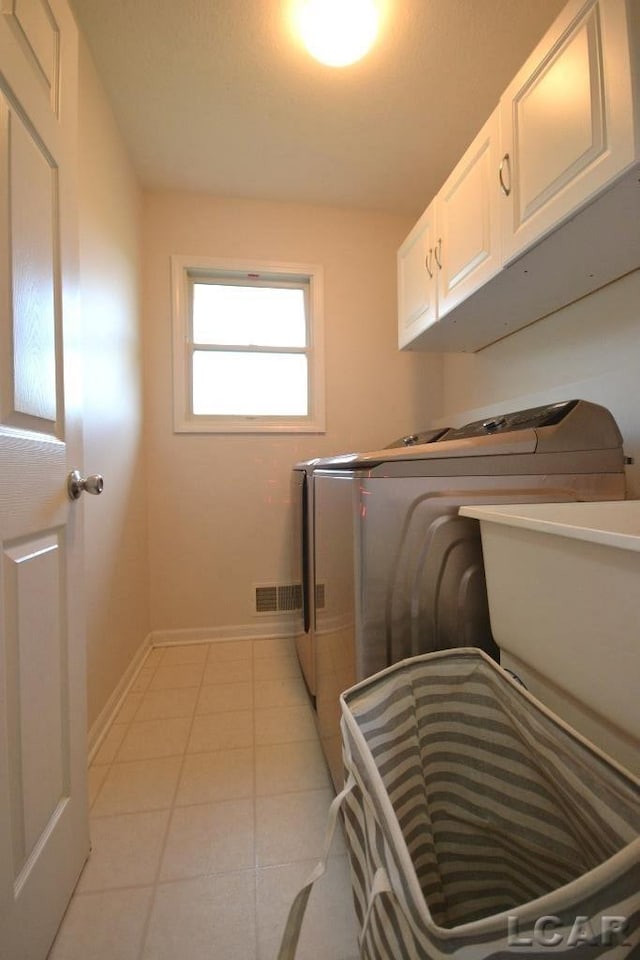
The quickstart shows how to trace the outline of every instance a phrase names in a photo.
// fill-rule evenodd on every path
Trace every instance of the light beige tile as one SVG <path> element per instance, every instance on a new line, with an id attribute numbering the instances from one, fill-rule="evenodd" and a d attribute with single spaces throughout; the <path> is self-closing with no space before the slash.
<path id="1" fill-rule="evenodd" d="M 296 954 L 297 960 L 358 960 L 357 927 L 351 891 L 347 857 L 333 857 L 328 860 L 327 872 L 315 883 L 308 905 Z M 277 955 L 286 919 L 291 903 L 315 866 L 316 860 L 263 868 L 257 871 L 257 902 L 258 960 L 271 960 Z"/>
<path id="2" fill-rule="evenodd" d="M 301 671 L 296 657 L 291 655 L 286 654 L 284 655 L 275 655 L 271 657 L 255 658 L 254 663 L 254 679 L 258 681 L 265 680 L 279 680 L 289 678 L 294 678 L 301 679 Z"/>
<path id="3" fill-rule="evenodd" d="M 243 682 L 251 682 L 253 675 L 253 664 L 252 660 L 246 659 L 240 660 L 230 660 L 208 661 L 205 670 L 203 678 L 203 684 L 207 685 Z"/>
<path id="4" fill-rule="evenodd" d="M 254 758 L 252 749 L 234 749 L 186 756 L 175 804 L 182 805 L 215 802 L 228 799 L 248 797 L 252 795 L 254 787 Z"/>
<path id="5" fill-rule="evenodd" d="M 97 765 L 109 764 L 113 761 L 128 729 L 128 724 L 124 723 L 114 723 L 107 732 L 100 746 L 93 759 L 93 763 Z"/>
<path id="6" fill-rule="evenodd" d="M 110 767 L 92 764 L 88 770 L 88 798 L 89 806 L 92 806 L 107 775 Z"/>
<path id="7" fill-rule="evenodd" d="M 309 698 L 303 682 L 299 677 L 286 677 L 286 678 L 266 680 L 255 680 L 254 685 L 254 696 L 255 708 L 260 709 L 270 707 L 282 707 L 309 704 Z"/>
<path id="8" fill-rule="evenodd" d="M 207 658 L 209 645 L 205 643 L 199 643 L 197 644 L 180 644 L 172 646 L 167 646 L 163 648 L 162 653 L 161 666 L 169 666 L 187 664 L 204 664 Z"/>
<path id="9" fill-rule="evenodd" d="M 92 809 L 93 816 L 109 816 L 123 813 L 148 811 L 169 808 L 173 799 L 182 761 L 180 757 L 144 760 L 112 764 Z"/>
<path id="10" fill-rule="evenodd" d="M 182 755 L 185 751 L 191 724 L 191 718 L 168 718 L 133 722 L 129 727 L 117 753 L 117 762 Z"/>
<path id="11" fill-rule="evenodd" d="M 209 645 L 208 662 L 210 664 L 216 662 L 235 660 L 252 660 L 252 642 L 245 640 L 239 640 L 237 641 L 227 641 L 213 642 Z"/>
<path id="12" fill-rule="evenodd" d="M 142 693 L 128 693 L 124 699 L 115 717 L 115 722 L 120 723 L 128 723 L 133 719 L 142 701 L 143 697 Z"/>
<path id="13" fill-rule="evenodd" d="M 48 960 L 138 960 L 154 888 L 144 887 L 124 890 L 75 895 L 68 909 Z"/>
<path id="14" fill-rule="evenodd" d="M 143 693 L 147 690 L 152 679 L 155 673 L 156 668 L 144 666 L 138 673 L 133 682 L 130 688 L 130 693 Z"/>
<path id="15" fill-rule="evenodd" d="M 231 960 L 254 960 L 256 953 L 255 915 L 255 889 L 254 870 L 162 884 L 157 888 L 146 944 L 142 956 L 144 960 Z"/>
<path id="16" fill-rule="evenodd" d="M 160 880 L 175 880 L 254 867 L 254 805 L 253 798 L 224 801 L 219 803 L 175 808 L 169 830 L 160 875 Z"/>
<path id="17" fill-rule="evenodd" d="M 77 890 L 83 893 L 122 887 L 151 885 L 155 881 L 169 815 L 169 810 L 130 814 L 93 819 L 90 825 L 91 853 L 80 879 Z"/>
<path id="18" fill-rule="evenodd" d="M 267 657 L 287 655 L 290 656 L 295 656 L 295 645 L 293 640 L 286 638 L 264 638 L 253 641 L 253 647 L 254 659 L 259 659 Z"/>
<path id="19" fill-rule="evenodd" d="M 149 691 L 142 697 L 135 717 L 136 721 L 177 717 L 193 717 L 199 691 L 198 687 L 187 688 L 158 691 Z"/>
<path id="20" fill-rule="evenodd" d="M 194 717 L 192 729 L 187 749 L 187 753 L 197 753 L 253 746 L 254 738 L 253 712 L 248 710 L 217 713 Z"/>
<path id="21" fill-rule="evenodd" d="M 319 858 L 322 854 L 327 824 L 327 816 L 334 794 L 330 789 L 314 791 L 305 791 L 298 793 L 260 797 L 256 798 L 256 865 L 263 866 Z M 337 827 L 331 850 L 332 855 L 345 854 L 346 850 L 342 833 Z"/>
<path id="22" fill-rule="evenodd" d="M 262 796 L 328 788 L 329 778 L 319 744 L 310 741 L 292 743 L 256 746 L 255 750 L 256 768 L 256 796 Z"/>
<path id="23" fill-rule="evenodd" d="M 238 710 L 251 710 L 253 706 L 253 688 L 250 682 L 219 684 L 205 686 L 201 688 L 196 708 L 196 714 L 199 715 Z"/>
<path id="24" fill-rule="evenodd" d="M 153 691 L 195 687 L 200 685 L 205 664 L 190 663 L 171 666 L 160 665 L 155 672 L 148 689 Z"/>
<path id="25" fill-rule="evenodd" d="M 317 740 L 317 731 L 311 708 L 306 706 L 276 707 L 255 710 L 255 744 L 268 744 L 312 740 Z"/>

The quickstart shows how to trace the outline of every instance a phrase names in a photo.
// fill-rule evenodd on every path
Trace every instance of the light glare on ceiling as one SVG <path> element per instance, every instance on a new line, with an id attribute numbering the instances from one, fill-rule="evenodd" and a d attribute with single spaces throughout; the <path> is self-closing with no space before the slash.
<path id="1" fill-rule="evenodd" d="M 377 36 L 381 17 L 380 0 L 298 0 L 296 12 L 297 28 L 304 44 L 313 57 L 326 65 L 338 67 L 349 65 L 361 59 L 371 48 Z"/>

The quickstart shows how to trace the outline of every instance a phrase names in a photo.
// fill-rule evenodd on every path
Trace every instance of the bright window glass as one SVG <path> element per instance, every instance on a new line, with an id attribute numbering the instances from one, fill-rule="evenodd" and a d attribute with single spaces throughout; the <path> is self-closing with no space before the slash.
<path id="1" fill-rule="evenodd" d="M 193 339 L 196 344 L 290 347 L 305 347 L 307 343 L 307 329 L 304 292 L 301 288 L 234 285 L 223 283 L 197 283 L 193 284 Z"/>
<path id="2" fill-rule="evenodd" d="M 193 355 L 193 414 L 200 415 L 263 417 L 306 417 L 308 413 L 308 377 L 306 356 L 297 354 L 195 351 Z"/>
<path id="3" fill-rule="evenodd" d="M 322 433 L 325 429 L 324 395 L 323 272 L 322 265 L 274 262 L 246 262 L 174 255 L 171 259 L 173 306 L 173 390 L 174 424 L 176 432 L 209 433 Z"/>

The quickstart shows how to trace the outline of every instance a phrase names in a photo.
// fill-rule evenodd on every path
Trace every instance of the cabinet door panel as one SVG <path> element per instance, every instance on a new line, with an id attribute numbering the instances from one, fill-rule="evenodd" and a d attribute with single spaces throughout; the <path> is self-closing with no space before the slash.
<path id="1" fill-rule="evenodd" d="M 504 256 L 507 261 L 548 233 L 596 195 L 634 160 L 633 103 L 629 74 L 629 50 L 625 0 L 571 0 L 548 35 L 520 71 L 501 100 L 502 147 L 510 168 L 510 196 L 504 200 Z"/>
<path id="2" fill-rule="evenodd" d="M 438 271 L 438 313 L 440 318 L 493 276 L 501 267 L 499 236 L 498 147 L 499 119 L 497 109 L 477 136 L 443 186 L 437 197 L 437 219 L 439 260 L 442 266 Z"/>
<path id="3" fill-rule="evenodd" d="M 407 346 L 422 332 L 437 320 L 437 292 L 434 269 L 435 206 L 432 204 L 424 213 L 398 251 L 397 264 L 398 292 L 398 339 L 400 348 Z"/>

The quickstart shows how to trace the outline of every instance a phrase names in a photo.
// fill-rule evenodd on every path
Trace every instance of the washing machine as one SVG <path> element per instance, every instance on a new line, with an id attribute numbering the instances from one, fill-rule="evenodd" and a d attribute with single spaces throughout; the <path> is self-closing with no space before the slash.
<path id="1" fill-rule="evenodd" d="M 477 646 L 498 660 L 498 652 L 491 630 L 478 520 L 458 514 L 461 504 L 483 504 L 615 500 L 625 498 L 624 456 L 621 436 L 612 414 L 603 407 L 578 398 L 507 413 L 449 430 L 434 441 L 316 464 L 313 471 L 314 543 L 310 561 L 312 594 L 323 599 L 315 608 L 314 653 L 316 709 L 320 739 L 336 789 L 343 785 L 338 695 L 356 682 L 407 656 L 460 646 Z"/>
<path id="2" fill-rule="evenodd" d="M 341 469 L 361 461 L 366 454 L 352 452 L 330 457 L 312 459 L 295 464 L 292 473 L 292 500 L 294 507 L 293 551 L 294 563 L 292 582 L 301 584 L 301 607 L 295 630 L 295 640 L 296 650 L 304 679 L 314 707 L 316 690 L 315 649 L 316 609 L 324 606 L 323 584 L 315 582 L 314 571 L 315 546 L 314 541 L 315 520 L 313 479 L 315 470 L 335 467 Z M 420 447 L 438 440 L 447 432 L 447 428 L 438 428 L 412 433 L 393 440 L 383 449 L 404 449 L 416 446 Z"/>

